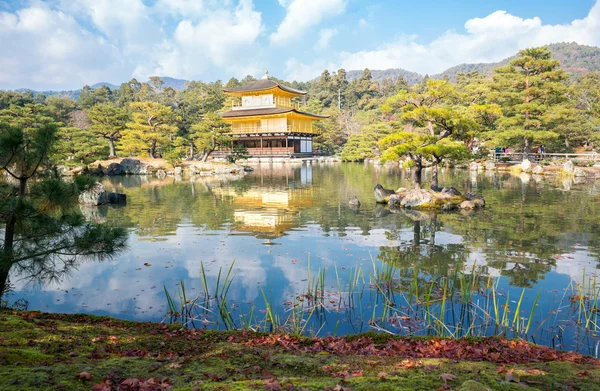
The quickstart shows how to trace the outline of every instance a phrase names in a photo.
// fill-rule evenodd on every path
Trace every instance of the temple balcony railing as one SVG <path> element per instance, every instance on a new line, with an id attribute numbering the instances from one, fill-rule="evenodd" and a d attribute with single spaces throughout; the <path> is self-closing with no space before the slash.
<path id="1" fill-rule="evenodd" d="M 233 126 L 229 134 L 233 135 L 250 134 L 304 134 L 319 135 L 321 132 L 314 128 L 309 128 L 301 127 L 290 125 L 284 125 L 280 126 Z"/>
<path id="2" fill-rule="evenodd" d="M 248 105 L 244 106 L 241 101 L 237 100 L 232 101 L 231 110 L 245 110 L 267 108 L 274 108 L 278 107 L 285 108 L 290 108 L 302 111 L 304 104 L 298 102 L 294 102 L 279 97 L 275 97 L 273 102 L 269 104 L 252 105 Z"/>

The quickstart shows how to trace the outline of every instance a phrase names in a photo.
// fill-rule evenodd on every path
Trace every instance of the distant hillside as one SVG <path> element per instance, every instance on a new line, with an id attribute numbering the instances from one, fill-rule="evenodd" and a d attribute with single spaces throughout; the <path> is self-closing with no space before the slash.
<path id="1" fill-rule="evenodd" d="M 105 86 L 112 90 L 115 90 L 119 88 L 119 86 L 106 82 L 100 82 L 89 86 L 94 89 Z"/>
<path id="2" fill-rule="evenodd" d="M 591 46 L 581 45 L 574 43 L 558 43 L 547 45 L 552 54 L 552 57 L 560 61 L 563 68 L 568 72 L 577 75 L 593 71 L 600 71 L 600 48 Z M 495 68 L 508 64 L 516 55 L 495 63 L 462 64 L 452 67 L 439 74 L 431 76 L 440 79 L 446 76 L 453 80 L 458 72 L 467 72 L 476 70 L 485 74 L 491 74 Z"/>
<path id="3" fill-rule="evenodd" d="M 390 78 L 396 81 L 400 75 L 406 80 L 409 85 L 417 84 L 423 79 L 423 75 L 419 74 L 415 72 L 411 72 L 403 69 L 387 69 L 385 70 L 371 70 L 371 73 L 374 80 L 379 81 L 384 80 L 382 79 Z M 355 79 L 359 78 L 363 71 L 361 70 L 351 70 L 347 72 L 347 80 L 351 81 Z"/>
<path id="4" fill-rule="evenodd" d="M 172 78 L 170 77 L 161 77 L 162 81 L 164 82 L 163 89 L 169 87 L 170 87 L 176 90 L 182 90 L 186 88 L 185 84 L 189 82 L 188 80 Z"/>

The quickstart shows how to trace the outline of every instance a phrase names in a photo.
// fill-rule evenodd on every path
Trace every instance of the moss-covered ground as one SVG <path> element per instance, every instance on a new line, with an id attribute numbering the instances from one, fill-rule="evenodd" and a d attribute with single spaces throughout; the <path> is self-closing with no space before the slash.
<path id="1" fill-rule="evenodd" d="M 383 390 L 600 390 L 600 367 L 597 361 L 588 357 L 563 353 L 511 341 L 495 339 L 453 341 L 404 339 L 373 335 L 317 339 L 238 332 L 205 332 L 152 323 L 139 323 L 82 315 L 69 315 L 6 311 L 0 313 L 0 390 L 190 390 L 334 390 L 338 391 Z"/>

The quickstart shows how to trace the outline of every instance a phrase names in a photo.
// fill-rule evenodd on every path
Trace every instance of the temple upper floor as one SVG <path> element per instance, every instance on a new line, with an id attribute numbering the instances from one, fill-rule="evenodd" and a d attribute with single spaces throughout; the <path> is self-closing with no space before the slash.
<path id="1" fill-rule="evenodd" d="M 243 86 L 229 89 L 224 89 L 224 92 L 235 97 L 232 103 L 232 110 L 242 110 L 268 108 L 285 108 L 300 109 L 301 104 L 292 99 L 304 96 L 306 92 L 289 87 L 269 79 L 267 73 L 263 78 L 249 83 Z"/>

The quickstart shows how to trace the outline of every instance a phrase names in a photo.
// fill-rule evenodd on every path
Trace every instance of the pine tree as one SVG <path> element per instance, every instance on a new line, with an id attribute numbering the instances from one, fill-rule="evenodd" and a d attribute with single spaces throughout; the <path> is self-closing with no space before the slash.
<path id="1" fill-rule="evenodd" d="M 129 117 L 125 109 L 106 104 L 101 104 L 95 106 L 88 111 L 88 115 L 93 124 L 90 128 L 90 131 L 99 136 L 108 140 L 109 146 L 109 158 L 116 157 L 116 153 L 115 142 L 121 138 L 121 133 L 126 127 Z"/>
<path id="2" fill-rule="evenodd" d="M 560 126 L 553 119 L 551 114 L 553 110 L 560 109 L 560 105 L 565 102 L 567 88 L 566 84 L 567 76 L 560 66 L 559 61 L 552 59 L 550 51 L 545 47 L 525 49 L 519 52 L 519 57 L 511 61 L 507 66 L 495 69 L 492 87 L 492 99 L 501 106 L 504 116 L 498 122 L 499 132 L 495 132 L 492 136 L 492 142 L 502 145 L 506 144 L 520 148 L 523 152 L 523 158 L 527 159 L 533 142 L 549 142 L 559 137 Z"/>
<path id="3" fill-rule="evenodd" d="M 190 129 L 189 138 L 192 144 L 191 148 L 194 148 L 202 153 L 201 160 L 205 162 L 207 160 L 211 153 L 220 148 L 229 148 L 232 144 L 232 137 L 228 134 L 231 130 L 231 124 L 222 120 L 222 119 L 217 113 L 207 113 L 200 122 L 192 125 Z"/>
<path id="4" fill-rule="evenodd" d="M 129 105 L 132 115 L 132 121 L 127 124 L 127 128 L 122 131 L 121 149 L 130 156 L 138 154 L 144 151 L 148 151 L 149 157 L 154 158 L 158 157 L 161 145 L 168 143 L 178 130 L 172 124 L 175 120 L 171 107 L 152 102 L 134 102 Z"/>

